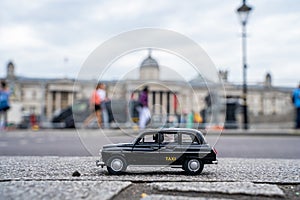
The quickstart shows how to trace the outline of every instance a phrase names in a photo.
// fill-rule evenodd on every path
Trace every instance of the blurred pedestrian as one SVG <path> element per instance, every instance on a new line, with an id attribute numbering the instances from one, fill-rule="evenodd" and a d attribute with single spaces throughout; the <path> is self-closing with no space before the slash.
<path id="1" fill-rule="evenodd" d="M 98 90 L 97 91 L 98 95 L 100 96 L 101 104 L 100 104 L 102 116 L 103 126 L 105 128 L 109 128 L 109 117 L 107 105 L 108 100 L 106 92 L 106 85 L 104 83 L 100 83 L 100 86 Z"/>
<path id="2" fill-rule="evenodd" d="M 30 123 L 31 129 L 36 131 L 39 130 L 38 120 L 37 116 L 34 111 L 35 110 L 31 111 L 31 113 L 29 119 L 30 119 Z"/>
<path id="3" fill-rule="evenodd" d="M 193 128 L 194 126 L 194 111 L 193 110 L 188 114 L 187 119 L 186 128 Z"/>
<path id="4" fill-rule="evenodd" d="M 201 115 L 200 116 L 200 112 L 194 112 L 194 123 L 199 124 L 203 122 L 203 119 Z"/>
<path id="5" fill-rule="evenodd" d="M 292 96 L 292 100 L 296 109 L 295 127 L 296 129 L 300 129 L 300 83 L 298 87 L 299 88 L 296 88 L 293 92 Z"/>
<path id="6" fill-rule="evenodd" d="M 101 84 L 97 84 L 96 88 L 94 89 L 90 98 L 90 106 L 91 114 L 86 118 L 84 122 L 83 127 L 87 127 L 95 118 L 95 117 L 97 118 L 98 126 L 101 127 L 102 120 L 101 113 L 101 108 L 100 103 L 101 105 L 101 100 L 99 95 L 98 93 L 98 89 L 99 89 Z"/>
<path id="7" fill-rule="evenodd" d="M 139 109 L 139 128 L 141 129 L 145 129 L 146 125 L 151 118 L 150 109 L 149 111 L 148 104 L 148 88 L 146 85 L 140 94 L 139 99 L 140 106 L 141 105 Z"/>
<path id="8" fill-rule="evenodd" d="M 1 130 L 7 129 L 6 128 L 8 124 L 7 122 L 8 122 L 7 112 L 10 108 L 9 98 L 10 96 L 10 92 L 8 88 L 5 80 L 3 80 L 1 81 L 0 90 L 0 126 Z"/>

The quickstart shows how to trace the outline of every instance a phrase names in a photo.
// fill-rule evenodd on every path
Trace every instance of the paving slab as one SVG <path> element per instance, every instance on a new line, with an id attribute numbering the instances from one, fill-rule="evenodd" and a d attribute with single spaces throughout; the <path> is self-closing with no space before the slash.
<path id="1" fill-rule="evenodd" d="M 41 199 L 49 200 L 56 199 L 101 199 L 106 200 L 110 199 L 116 195 L 122 190 L 131 185 L 131 182 L 119 181 L 12 181 L 8 182 L 0 182 L 0 199 L 18 199 L 22 200 Z"/>
<path id="2" fill-rule="evenodd" d="M 79 180 L 116 181 L 141 181 L 145 182 L 164 181 L 172 181 L 177 182 L 182 181 L 199 182 L 229 182 L 231 181 L 238 182 L 271 183 L 300 184 L 300 160 L 270 159 L 249 159 L 227 158 L 219 159 L 219 165 L 206 165 L 202 173 L 196 176 L 186 176 L 182 169 L 172 169 L 168 167 L 158 167 L 154 168 L 150 167 L 128 167 L 126 175 L 114 176 L 108 175 L 106 168 L 95 167 L 95 161 L 99 158 L 95 157 L 5 157 L 0 157 L 0 181 L 25 180 L 74 180 L 81 181 Z M 82 174 L 78 177 L 71 176 L 75 170 Z"/>
<path id="3" fill-rule="evenodd" d="M 151 183 L 150 186 L 154 189 L 161 191 L 166 191 L 189 192 L 196 192 L 213 193 L 234 194 L 251 195 L 255 196 L 259 195 L 261 196 L 276 197 L 283 197 L 285 196 L 282 190 L 278 186 L 270 184 L 257 184 L 250 182 L 175 182 L 170 182 L 164 183 L 160 182 L 158 183 Z"/>
<path id="4" fill-rule="evenodd" d="M 160 195 L 152 194 L 154 195 L 149 195 L 143 198 L 140 199 L 143 200 L 228 200 L 230 199 L 216 198 L 211 198 L 195 197 L 178 196 L 164 195 Z"/>

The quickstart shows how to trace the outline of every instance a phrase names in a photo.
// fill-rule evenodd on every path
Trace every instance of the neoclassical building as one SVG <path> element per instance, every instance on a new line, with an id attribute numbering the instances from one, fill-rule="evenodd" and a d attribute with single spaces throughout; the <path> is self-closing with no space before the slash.
<path id="1" fill-rule="evenodd" d="M 8 114 L 9 121 L 13 123 L 19 123 L 23 116 L 33 113 L 43 118 L 43 120 L 50 119 L 55 111 L 63 109 L 72 104 L 73 100 L 73 95 L 77 93 L 77 89 L 73 88 L 74 84 L 74 80 L 70 79 L 55 79 L 35 78 L 31 78 L 19 76 L 15 76 L 15 67 L 13 63 L 9 62 L 7 66 L 7 73 L 6 80 L 10 89 L 11 93 L 10 101 L 11 103 L 11 108 Z"/>
<path id="2" fill-rule="evenodd" d="M 117 81 L 104 81 L 107 86 L 107 93 L 110 98 L 115 99 L 125 99 L 128 101 L 131 99 L 137 99 L 139 91 L 146 85 L 149 87 L 149 105 L 152 115 L 158 116 L 163 115 L 171 115 L 187 113 L 191 111 L 198 112 L 207 108 L 207 97 L 209 94 L 207 87 L 207 82 L 200 76 L 196 77 L 188 82 L 179 80 L 163 80 L 160 75 L 161 71 L 161 66 L 150 53 L 141 63 L 139 67 L 139 79 L 125 79 Z M 44 120 L 50 120 L 54 113 L 67 107 L 72 105 L 73 100 L 88 99 L 97 82 L 96 80 L 87 81 L 67 79 L 30 78 L 15 75 L 15 67 L 13 63 L 9 62 L 6 67 L 7 75 L 1 79 L 6 79 L 11 91 L 11 103 L 12 107 L 9 113 L 9 120 L 14 123 L 19 123 L 22 116 L 34 113 L 40 116 Z M 293 117 L 293 107 L 290 97 L 293 88 L 277 87 L 272 87 L 271 76 L 268 74 L 262 84 L 250 85 L 248 91 L 248 100 L 250 123 L 271 122 L 291 122 Z M 227 81 L 228 72 L 224 71 L 220 71 L 220 77 L 222 78 L 226 94 L 220 98 L 223 100 L 217 103 L 226 105 L 226 101 L 229 99 L 239 102 L 242 94 L 242 86 L 233 84 Z M 240 113 L 237 109 L 237 116 L 239 123 Z M 226 112 L 220 108 L 217 112 Z M 76 80 L 78 84 L 74 84 Z"/>

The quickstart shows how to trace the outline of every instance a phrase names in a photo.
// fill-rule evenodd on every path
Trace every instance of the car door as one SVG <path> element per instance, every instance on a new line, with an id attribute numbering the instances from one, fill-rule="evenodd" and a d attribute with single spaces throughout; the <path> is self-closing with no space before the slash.
<path id="1" fill-rule="evenodd" d="M 195 134 L 187 132 L 182 132 L 180 138 L 181 146 L 181 150 L 185 152 L 184 155 L 184 157 L 199 157 L 199 154 L 201 150 L 201 141 L 199 141 L 199 139 Z"/>
<path id="2" fill-rule="evenodd" d="M 169 165 L 178 163 L 179 160 L 182 154 L 181 150 L 180 152 L 180 147 L 178 137 L 178 133 L 176 132 L 160 132 L 160 143 L 159 155 L 161 163 L 161 165 Z"/>
<path id="3" fill-rule="evenodd" d="M 159 145 L 157 137 L 158 134 L 154 132 L 150 132 L 142 135 L 136 142 L 133 147 L 131 155 L 131 164 L 138 165 L 158 165 L 159 163 L 158 154 L 159 156 Z"/>

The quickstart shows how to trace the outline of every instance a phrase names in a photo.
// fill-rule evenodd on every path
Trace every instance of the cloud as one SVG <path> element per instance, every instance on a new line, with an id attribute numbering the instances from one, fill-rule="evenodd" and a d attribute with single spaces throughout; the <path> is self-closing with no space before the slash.
<path id="1" fill-rule="evenodd" d="M 39 48 L 45 45 L 44 41 L 40 39 L 35 31 L 29 27 L 24 25 L 16 25 L 14 26 L 8 26 L 0 32 L 0 41 L 2 50 L 17 50 L 22 48 L 26 48 L 29 46 L 32 48 Z"/>
<path id="2" fill-rule="evenodd" d="M 235 9 L 241 5 L 241 1 L 197 0 L 186 2 L 170 0 L 159 1 L 141 0 L 137 1 L 131 0 L 125 2 L 121 0 L 104 1 L 92 0 L 87 2 L 64 0 L 1 0 L 0 5 L 2 11 L 0 15 L 0 36 L 1 48 L 0 62 L 3 67 L 12 58 L 17 66 L 17 71 L 20 75 L 31 76 L 66 76 L 75 77 L 84 61 L 96 47 L 117 34 L 134 29 L 148 27 L 166 28 L 184 34 L 200 44 L 211 58 L 218 68 L 230 70 L 229 76 L 230 81 L 242 83 L 241 52 L 241 29 Z M 272 1 L 272 7 L 267 0 L 253 0 L 248 2 L 254 9 L 250 16 L 248 26 L 248 80 L 253 83 L 262 81 L 265 72 L 271 71 L 276 84 L 296 85 L 296 74 L 300 73 L 298 69 L 299 57 L 297 53 L 300 46 L 299 37 L 300 33 L 299 14 L 300 5 L 298 1 L 289 0 L 285 1 L 277 0 Z M 66 64 L 63 60 L 66 56 L 70 59 Z M 4 76 L 4 70 L 0 70 L 0 76 Z"/>

